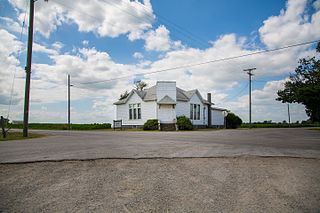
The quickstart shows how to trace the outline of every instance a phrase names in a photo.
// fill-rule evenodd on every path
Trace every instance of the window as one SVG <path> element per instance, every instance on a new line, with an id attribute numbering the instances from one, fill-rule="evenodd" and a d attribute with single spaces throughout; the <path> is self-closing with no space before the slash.
<path id="1" fill-rule="evenodd" d="M 129 104 L 129 119 L 132 120 L 141 119 L 141 105 L 140 103 L 138 104 Z"/>
<path id="2" fill-rule="evenodd" d="M 129 104 L 129 119 L 131 120 L 133 117 L 133 111 L 132 106 L 133 105 Z"/>
<path id="3" fill-rule="evenodd" d="M 193 120 L 200 120 L 200 104 L 190 104 L 190 119 Z"/>

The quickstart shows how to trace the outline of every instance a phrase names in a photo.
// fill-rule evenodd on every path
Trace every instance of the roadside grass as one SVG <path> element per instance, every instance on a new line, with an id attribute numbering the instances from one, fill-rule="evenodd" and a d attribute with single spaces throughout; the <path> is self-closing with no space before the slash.
<path id="1" fill-rule="evenodd" d="M 52 130 L 68 130 L 68 126 L 67 124 L 51 123 L 30 123 L 29 125 L 29 129 L 33 129 Z M 95 123 L 91 124 L 71 124 L 71 130 L 98 130 L 111 129 L 111 124 L 109 123 L 104 123 L 100 124 L 98 123 Z M 10 124 L 7 126 L 13 129 L 21 129 L 23 128 L 23 124 Z"/>
<path id="2" fill-rule="evenodd" d="M 288 123 L 254 123 L 250 125 L 250 124 L 245 123 L 240 126 L 240 128 L 294 128 L 311 127 L 320 127 L 320 123 L 305 123 L 301 124 L 293 123 L 289 125 Z"/>
<path id="3" fill-rule="evenodd" d="M 35 138 L 43 137 L 46 135 L 35 133 L 30 133 L 29 132 L 28 137 L 23 137 L 23 133 L 21 132 L 9 132 L 8 131 L 6 139 L 5 137 L 4 139 L 2 135 L 1 134 L 0 141 L 18 140 L 30 139 Z"/>

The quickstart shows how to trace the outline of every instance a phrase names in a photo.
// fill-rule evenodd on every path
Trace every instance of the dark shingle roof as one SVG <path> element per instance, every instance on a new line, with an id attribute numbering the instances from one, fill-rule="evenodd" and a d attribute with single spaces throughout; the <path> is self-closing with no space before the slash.
<path id="1" fill-rule="evenodd" d="M 171 98 L 167 95 L 165 96 L 159 101 L 158 100 L 158 104 L 176 104 L 176 102 Z"/>
<path id="2" fill-rule="evenodd" d="M 142 91 L 136 90 L 132 90 L 126 98 L 118 101 L 114 103 L 116 105 L 125 104 L 130 97 L 131 97 L 133 93 L 135 93 L 144 101 L 155 101 L 157 100 L 156 91 L 156 86 L 153 86 L 149 88 Z M 207 100 L 203 99 L 201 95 L 198 90 L 195 89 L 195 90 L 186 91 L 177 87 L 176 88 L 176 100 L 179 101 L 185 101 L 185 102 L 189 101 L 194 94 L 198 94 L 199 97 L 204 104 L 209 104 L 209 102 Z M 176 103 L 173 99 L 168 96 L 164 96 L 169 98 L 173 101 L 172 102 Z M 160 102 L 159 100 L 158 104 Z"/>

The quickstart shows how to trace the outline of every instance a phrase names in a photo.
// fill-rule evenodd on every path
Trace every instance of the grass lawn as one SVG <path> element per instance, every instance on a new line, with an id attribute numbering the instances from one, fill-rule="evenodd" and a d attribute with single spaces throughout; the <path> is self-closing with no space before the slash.
<path id="1" fill-rule="evenodd" d="M 23 138 L 23 133 L 21 132 L 8 132 L 7 135 L 7 137 L 5 138 L 2 137 L 2 133 L 1 132 L 0 141 L 17 140 L 27 139 L 43 137 L 46 135 L 34 133 L 29 133 L 29 136 L 25 138 L 24 136 Z"/>

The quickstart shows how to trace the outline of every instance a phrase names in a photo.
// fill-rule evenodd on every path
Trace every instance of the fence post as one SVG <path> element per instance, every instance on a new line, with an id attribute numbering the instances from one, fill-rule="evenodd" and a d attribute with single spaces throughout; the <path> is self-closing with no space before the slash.
<path id="1" fill-rule="evenodd" d="M 3 138 L 6 138 L 5 124 L 5 122 L 3 116 L 1 116 L 1 120 L 0 123 L 1 125 Z"/>

